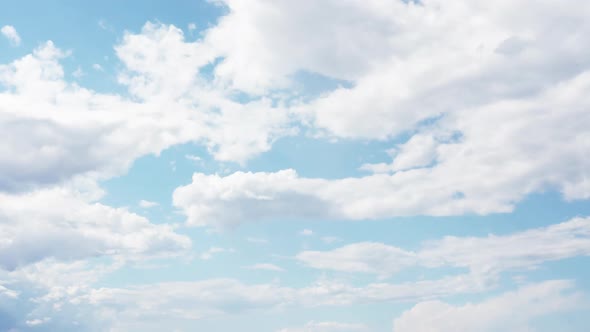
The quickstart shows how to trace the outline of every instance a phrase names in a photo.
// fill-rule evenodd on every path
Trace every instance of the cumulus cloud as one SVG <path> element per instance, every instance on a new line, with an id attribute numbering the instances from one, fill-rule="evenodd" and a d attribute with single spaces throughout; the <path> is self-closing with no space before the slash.
<path id="1" fill-rule="evenodd" d="M 428 241 L 418 251 L 411 251 L 380 243 L 370 242 L 354 243 L 328 251 L 303 251 L 296 256 L 299 261 L 313 268 L 346 272 L 369 273 L 384 277 L 388 277 L 403 269 L 420 266 L 429 268 L 442 267 L 454 267 L 467 268 L 473 273 L 479 275 L 492 275 L 509 270 L 526 270 L 534 268 L 545 262 L 580 256 L 590 256 L 590 218 L 575 218 L 568 221 L 542 228 L 533 229 L 506 235 L 490 235 L 486 237 L 454 237 L 448 236 L 438 240 Z"/>
<path id="2" fill-rule="evenodd" d="M 532 328 L 534 319 L 552 314 L 577 309 L 582 303 L 581 295 L 574 292 L 572 281 L 555 280 L 529 285 L 512 292 L 505 293 L 478 303 L 470 303 L 463 305 L 453 305 L 438 301 L 421 302 L 394 320 L 393 332 L 411 332 L 418 331 L 441 332 L 464 332 L 477 331 L 488 332 L 511 331 L 536 331 Z"/>
<path id="3" fill-rule="evenodd" d="M 8 64 L 0 65 L 0 82 L 6 89 L 0 92 L 0 127 L 5 136 L 1 143 L 0 190 L 6 191 L 25 190 L 33 187 L 61 183 L 77 176 L 89 177 L 100 180 L 124 173 L 133 161 L 146 154 L 157 154 L 170 146 L 193 141 L 205 144 L 218 159 L 243 162 L 254 155 L 269 149 L 275 139 L 292 131 L 286 127 L 288 117 L 285 110 L 272 105 L 271 100 L 265 98 L 245 103 L 233 102 L 230 97 L 206 84 L 200 84 L 193 80 L 201 67 L 206 65 L 208 61 L 197 61 L 180 50 L 192 48 L 193 44 L 184 42 L 182 32 L 171 26 L 147 24 L 141 34 L 126 34 L 122 42 L 115 48 L 125 68 L 119 78 L 139 100 L 95 92 L 66 81 L 60 60 L 68 55 L 50 42 L 44 43 L 33 52 Z M 150 54 L 169 49 L 169 55 L 161 57 Z M 175 75 L 169 68 L 182 68 Z M 186 67 L 179 66 L 180 60 L 185 61 Z M 43 163 L 33 162 L 42 159 Z"/>
<path id="4" fill-rule="evenodd" d="M 171 226 L 151 224 L 147 219 L 121 208 L 114 208 L 98 203 L 89 202 L 82 197 L 65 189 L 47 189 L 21 194 L 0 194 L 0 267 L 11 270 L 21 266 L 52 258 L 60 260 L 75 260 L 103 256 L 116 256 L 132 259 L 147 256 L 174 255 L 190 249 L 191 242 L 188 237 L 175 233 Z"/>
<path id="5" fill-rule="evenodd" d="M 9 40 L 12 45 L 16 46 L 20 45 L 21 41 L 21 39 L 18 33 L 14 27 L 10 25 L 6 25 L 1 28 L 0 27 L 0 32 L 3 36 Z"/>
<path id="6" fill-rule="evenodd" d="M 503 101 L 451 114 L 425 129 L 406 142 L 397 147 L 392 164 L 367 165 L 363 168 L 379 171 L 368 176 L 330 180 L 315 178 L 302 178 L 293 170 L 284 170 L 273 173 L 237 173 L 226 176 L 194 174 L 192 184 L 178 188 L 174 194 L 174 203 L 187 213 L 189 223 L 200 225 L 235 225 L 241 222 L 292 217 L 304 217 L 359 220 L 414 215 L 457 215 L 472 213 L 483 215 L 493 213 L 509 212 L 527 195 L 556 189 L 568 200 L 590 198 L 590 155 L 585 152 L 590 150 L 590 114 L 586 111 L 590 106 L 590 99 L 586 92 L 590 87 L 590 71 L 548 89 L 533 98 Z"/>

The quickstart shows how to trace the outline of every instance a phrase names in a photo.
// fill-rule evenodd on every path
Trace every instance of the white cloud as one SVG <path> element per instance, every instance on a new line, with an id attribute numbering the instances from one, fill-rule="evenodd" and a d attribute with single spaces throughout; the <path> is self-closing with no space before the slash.
<path id="1" fill-rule="evenodd" d="M 268 310 L 293 306 L 301 307 L 334 306 L 345 306 L 360 303 L 375 303 L 432 299 L 453 294 L 476 292 L 484 290 L 491 285 L 469 276 L 459 276 L 432 281 L 422 281 L 403 284 L 371 284 L 361 287 L 355 287 L 332 280 L 324 280 L 302 288 L 291 288 L 274 283 L 249 285 L 233 279 L 216 279 L 187 282 L 172 282 L 133 286 L 126 288 L 104 288 L 92 289 L 84 294 L 77 294 L 71 301 L 80 306 L 90 305 L 89 311 L 94 313 L 109 312 L 108 316 L 102 315 L 113 326 L 124 326 L 128 331 L 146 328 L 151 331 L 155 328 L 141 323 L 156 319 L 169 319 L 175 321 L 201 319 L 223 315 L 228 315 L 259 310 Z"/>
<path id="2" fill-rule="evenodd" d="M 348 323 L 334 322 L 322 322 L 310 321 L 302 327 L 292 328 L 285 328 L 276 332 L 334 332 L 357 331 L 368 331 L 368 329 L 365 325 L 361 324 Z"/>
<path id="3" fill-rule="evenodd" d="M 341 79 L 353 80 L 359 77 L 380 60 L 388 57 L 393 48 L 388 40 L 395 31 L 392 20 L 386 15 L 404 7 L 403 3 L 380 3 L 376 1 L 350 1 L 344 2 L 331 0 L 319 2 L 308 0 L 296 3 L 283 0 L 270 3 L 256 0 L 240 1 L 223 1 L 229 10 L 229 14 L 221 18 L 218 25 L 207 31 L 203 41 L 223 60 L 215 69 L 215 78 L 232 88 L 256 94 L 263 94 L 270 90 L 289 86 L 291 74 L 303 70 Z M 327 17 L 324 13 L 332 13 Z M 250 70 L 243 70 L 246 66 Z"/>
<path id="4" fill-rule="evenodd" d="M 21 39 L 18 33 L 14 27 L 10 25 L 4 25 L 0 30 L 3 36 L 9 40 L 11 44 L 15 46 L 19 46 L 21 42 Z"/>
<path id="5" fill-rule="evenodd" d="M 184 68 L 176 76 L 164 66 L 172 63 L 176 69 L 182 56 L 163 60 L 164 64 L 145 53 L 170 46 L 189 47 L 172 27 L 147 25 L 145 32 L 149 36 L 128 34 L 116 49 L 126 67 L 125 76 L 131 92 L 150 99 L 137 101 L 115 95 L 101 94 L 65 81 L 60 59 L 68 55 L 49 42 L 42 45 L 32 53 L 5 65 L 0 65 L 0 81 L 7 89 L 0 92 L 0 128 L 5 135 L 0 145 L 0 191 L 26 190 L 35 187 L 62 183 L 78 176 L 100 180 L 124 173 L 135 159 L 147 154 L 156 154 L 173 145 L 196 141 L 205 144 L 218 159 L 243 162 L 255 154 L 268 150 L 273 140 L 290 131 L 286 129 L 287 111 L 274 108 L 270 100 L 261 99 L 244 104 L 232 101 L 209 86 L 187 95 L 193 87 L 191 78 L 182 88 L 177 86 L 185 72 L 193 71 L 191 75 L 196 75 L 201 63 L 196 66 Z M 137 58 L 153 59 L 154 63 L 138 62 Z M 178 100 L 176 91 L 180 91 L 186 99 Z M 159 92 L 140 85 L 149 83 Z M 173 31 L 168 36 L 161 31 Z M 149 89 L 146 95 L 138 91 Z M 28 140 L 18 139 L 25 134 Z M 42 159 L 43 163 L 33 162 Z"/>
<path id="6" fill-rule="evenodd" d="M 214 255 L 221 253 L 234 253 L 235 251 L 236 250 L 230 248 L 230 249 L 218 247 L 211 247 L 204 252 L 200 254 L 200 258 L 203 260 L 208 260 L 212 259 Z"/>
<path id="7" fill-rule="evenodd" d="M 548 281 L 523 287 L 515 291 L 502 294 L 479 303 L 468 303 L 464 305 L 452 305 L 437 301 L 431 301 L 419 303 L 394 320 L 393 332 L 413 332 L 417 331 L 440 332 L 468 332 L 475 331 L 488 332 L 511 331 L 536 331 L 531 323 L 537 318 L 557 313 L 577 309 L 582 303 L 581 295 L 573 293 L 573 284 L 568 281 Z"/>
<path id="8" fill-rule="evenodd" d="M 203 161 L 202 160 L 202 158 L 198 156 L 194 155 L 187 154 L 186 156 L 185 154 L 185 158 L 192 161 L 197 162 Z"/>
<path id="9" fill-rule="evenodd" d="M 268 263 L 258 263 L 246 267 L 247 269 L 256 270 L 262 270 L 278 272 L 282 272 L 286 271 L 282 268 L 276 265 Z"/>
<path id="10" fill-rule="evenodd" d="M 306 236 L 310 236 L 314 235 L 314 232 L 312 230 L 308 229 L 304 229 L 299 232 L 299 235 Z"/>
<path id="11" fill-rule="evenodd" d="M 115 49 L 118 56 L 128 69 L 119 75 L 119 81 L 127 86 L 131 93 L 146 102 L 153 103 L 162 107 L 169 105 L 171 101 L 179 101 L 177 106 L 186 110 L 187 106 L 197 105 L 199 113 L 194 115 L 194 120 L 206 124 L 201 130 L 201 135 L 210 151 L 219 160 L 244 162 L 252 156 L 270 149 L 272 142 L 282 136 L 294 133 L 288 125 L 290 120 L 286 109 L 280 105 L 274 105 L 270 98 L 261 98 L 242 103 L 233 101 L 233 93 L 199 75 L 200 70 L 214 61 L 217 56 L 210 46 L 197 42 L 185 42 L 182 30 L 172 26 L 147 23 L 140 34 L 126 33 L 121 44 L 117 45 Z M 193 128 L 193 132 L 200 131 Z"/>
<path id="12" fill-rule="evenodd" d="M 491 276 L 507 270 L 528 270 L 537 267 L 544 262 L 564 259 L 579 256 L 590 256 L 590 218 L 575 218 L 568 221 L 542 228 L 532 229 L 502 236 L 492 235 L 485 237 L 448 237 L 427 242 L 418 251 L 410 251 L 381 243 L 367 242 L 354 243 L 328 251 L 304 251 L 296 256 L 299 261 L 309 266 L 319 269 L 349 272 L 371 273 L 383 277 L 388 277 L 403 269 L 420 266 L 429 268 L 440 267 L 454 267 L 467 268 L 474 274 Z"/>
<path id="13" fill-rule="evenodd" d="M 425 128 L 407 143 L 401 145 L 392 164 L 371 166 L 387 172 L 360 177 L 331 180 L 299 177 L 294 170 L 284 170 L 273 173 L 236 173 L 222 178 L 216 175 L 194 174 L 193 183 L 175 190 L 175 204 L 184 210 L 190 223 L 203 225 L 210 224 L 232 225 L 253 220 L 304 217 L 360 220 L 413 215 L 459 215 L 470 213 L 482 215 L 512 211 L 515 205 L 529 194 L 553 190 L 561 192 L 566 199 L 590 199 L 590 154 L 586 153 L 590 148 L 590 114 L 586 111 L 590 105 L 590 71 L 565 81 L 532 98 L 504 101 L 448 115 L 435 124 Z M 206 209 L 200 209 L 201 204 L 206 205 Z M 414 144 L 425 141 L 429 144 Z"/>
<path id="14" fill-rule="evenodd" d="M 85 74 L 85 73 L 82 69 L 81 67 L 77 67 L 77 68 L 73 73 L 72 71 L 72 76 L 76 78 L 80 78 L 84 76 Z"/>
<path id="15" fill-rule="evenodd" d="M 267 244 L 270 242 L 266 239 L 262 238 L 251 237 L 247 237 L 246 240 L 251 243 L 258 244 Z"/>
<path id="16" fill-rule="evenodd" d="M 145 208 L 150 208 L 155 207 L 159 205 L 159 203 L 151 201 L 145 200 L 140 200 L 138 204 L 139 204 L 140 207 Z"/>
<path id="17" fill-rule="evenodd" d="M 99 64 L 98 63 L 94 63 L 92 66 L 93 69 L 97 71 L 102 71 L 100 72 L 104 71 L 103 67 Z"/>
<path id="18" fill-rule="evenodd" d="M 331 244 L 342 241 L 342 239 L 338 237 L 332 236 L 323 236 L 322 238 L 321 236 L 321 241 L 327 244 Z"/>
<path id="19" fill-rule="evenodd" d="M 38 326 L 46 323 L 50 321 L 51 320 L 49 317 L 45 317 L 43 318 L 39 318 L 28 320 L 24 323 L 29 326 Z"/>
<path id="20" fill-rule="evenodd" d="M 191 243 L 190 238 L 175 233 L 170 225 L 152 225 L 148 220 L 121 208 L 114 208 L 98 203 L 89 202 L 80 195 L 64 189 L 47 189 L 21 194 L 0 194 L 0 267 L 9 270 L 25 265 L 51 258 L 59 260 L 73 260 L 104 256 L 110 256 L 128 259 L 166 255 L 176 255 L 190 249 Z"/>

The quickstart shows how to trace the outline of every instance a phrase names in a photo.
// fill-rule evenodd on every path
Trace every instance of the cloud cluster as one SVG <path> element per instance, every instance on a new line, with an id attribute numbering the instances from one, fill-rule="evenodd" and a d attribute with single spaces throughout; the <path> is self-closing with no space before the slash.
<path id="1" fill-rule="evenodd" d="M 273 173 L 235 173 L 227 176 L 195 174 L 191 184 L 178 188 L 174 194 L 175 205 L 184 210 L 190 224 L 224 226 L 265 219 L 303 218 L 307 217 L 357 220 L 414 215 L 459 215 L 467 213 L 485 214 L 511 211 L 517 203 L 529 194 L 553 189 L 561 192 L 566 199 L 586 199 L 590 197 L 590 155 L 586 153 L 590 148 L 590 117 L 588 111 L 590 100 L 586 92 L 590 87 L 590 74 L 585 73 L 554 87 L 531 99 L 504 101 L 451 115 L 418 133 L 407 142 L 397 146 L 393 163 L 362 166 L 378 173 L 362 177 L 331 180 L 299 177 L 294 170 L 285 170 Z"/>
<path id="2" fill-rule="evenodd" d="M 190 249 L 191 243 L 190 238 L 175 233 L 170 225 L 153 225 L 145 218 L 130 212 L 123 208 L 114 208 L 98 203 L 88 202 L 82 198 L 64 190 L 53 189 L 37 191 L 20 195 L 0 194 L 0 268 L 12 270 L 18 267 L 50 258 L 68 261 L 103 256 L 118 256 L 129 259 L 162 255 L 173 255 Z"/>
<path id="3" fill-rule="evenodd" d="M 575 218 L 568 221 L 546 227 L 501 236 L 491 235 L 484 237 L 458 237 L 448 236 L 441 239 L 427 242 L 417 251 L 410 251 L 386 244 L 373 242 L 360 242 L 347 245 L 328 251 L 303 251 L 295 257 L 305 265 L 318 269 L 358 273 L 368 273 L 386 277 L 390 276 L 401 270 L 417 266 L 429 268 L 446 267 L 468 268 L 473 274 L 490 276 L 504 271 L 525 270 L 534 268 L 545 262 L 580 256 L 590 256 L 590 218 Z"/>
<path id="4" fill-rule="evenodd" d="M 587 45 L 589 3 L 565 0 L 558 7 L 550 1 L 506 0 L 483 2 L 348 0 L 303 1 L 219 0 L 227 12 L 195 41 L 186 41 L 183 31 L 172 25 L 147 22 L 139 33 L 126 32 L 114 48 L 121 65 L 117 75 L 126 93 L 98 93 L 67 80 L 61 63 L 68 54 L 48 40 L 31 53 L 0 67 L 0 261 L 0 329 L 46 328 L 61 331 L 85 329 L 83 322 L 103 322 L 93 329 L 147 330 L 151 318 L 190 320 L 257 309 L 273 309 L 288 306 L 347 305 L 388 301 L 426 301 L 454 294 L 480 292 L 494 287 L 498 271 L 534 268 L 542 262 L 589 254 L 589 218 L 578 218 L 553 226 L 510 235 L 475 238 L 448 237 L 411 251 L 379 243 L 356 243 L 325 252 L 305 251 L 296 259 L 317 269 L 369 273 L 387 277 L 408 266 L 469 268 L 469 273 L 400 284 L 376 283 L 360 286 L 330 280 L 299 288 L 273 284 L 246 284 L 233 278 L 114 287 L 96 287 L 99 278 L 136 259 L 173 256 L 191 249 L 191 239 L 177 233 L 171 225 L 154 223 L 127 210 L 98 203 L 101 181 L 124 174 L 136 159 L 185 143 L 203 144 L 216 160 L 245 163 L 252 157 L 269 150 L 277 139 L 300 132 L 329 139 L 391 140 L 391 162 L 359 165 L 369 175 L 339 179 L 305 178 L 290 169 L 273 172 L 238 172 L 225 176 L 195 173 L 191 183 L 174 190 L 174 205 L 187 215 L 187 225 L 230 227 L 257 220 L 320 219 L 359 220 L 415 215 L 452 215 L 508 212 L 529 194 L 553 190 L 569 200 L 590 199 L 590 49 Z M 564 294 L 572 284 L 558 281 L 538 284 L 478 304 L 455 306 L 436 301 L 420 303 L 394 321 L 394 331 L 527 330 L 530 319 L 569 306 L 573 298 Z M 304 95 L 296 86 L 307 83 L 297 75 L 310 73 L 339 86 L 317 94 Z M 303 331 L 346 330 L 352 325 L 310 322 Z M 6 24 L 0 31 L 15 47 L 22 42 L 15 28 Z M 527 308 L 519 319 L 509 317 L 511 304 Z M 262 262 L 249 268 L 279 271 L 280 267 Z M 201 255 L 204 260 L 225 249 L 213 247 Z M 154 202 L 140 201 L 140 207 L 154 206 Z"/>
<path id="5" fill-rule="evenodd" d="M 393 332 L 411 332 L 418 331 L 441 332 L 462 332 L 477 331 L 488 332 L 511 331 L 537 331 L 532 328 L 534 319 L 574 309 L 584 304 L 580 294 L 575 293 L 573 284 L 569 281 L 555 280 L 525 286 L 515 291 L 502 294 L 478 303 L 470 303 L 463 305 L 453 305 L 438 301 L 421 302 L 394 320 Z"/>

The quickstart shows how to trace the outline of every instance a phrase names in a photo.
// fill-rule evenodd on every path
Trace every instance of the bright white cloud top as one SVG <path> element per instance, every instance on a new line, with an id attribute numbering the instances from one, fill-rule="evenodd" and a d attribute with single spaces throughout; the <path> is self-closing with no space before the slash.
<path id="1" fill-rule="evenodd" d="M 436 0 L 306 1 L 221 0 L 146 4 L 142 1 L 70 4 L 60 0 L 50 5 L 27 0 L 0 6 L 0 203 L 0 331 L 257 331 L 280 332 L 395 331 L 562 331 L 585 332 L 588 325 L 590 278 L 590 4 L 577 1 L 448 1 Z"/>

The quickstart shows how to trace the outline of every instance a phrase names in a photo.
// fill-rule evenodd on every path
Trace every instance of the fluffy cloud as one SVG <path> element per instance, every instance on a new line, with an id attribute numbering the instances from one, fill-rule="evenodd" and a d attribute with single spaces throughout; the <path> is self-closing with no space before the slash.
<path id="1" fill-rule="evenodd" d="M 284 108 L 274 106 L 270 99 L 263 98 L 244 103 L 233 101 L 231 96 L 199 77 L 199 70 L 207 64 L 207 59 L 202 60 L 199 46 L 184 42 L 182 32 L 172 26 L 156 25 L 148 23 L 139 35 L 127 34 L 116 48 L 117 54 L 124 65 L 120 79 L 135 97 L 131 99 L 117 95 L 100 94 L 66 81 L 60 60 L 68 55 L 50 42 L 41 45 L 32 53 L 5 65 L 0 65 L 0 82 L 6 89 L 0 92 L 0 128 L 5 135 L 0 145 L 0 191 L 16 191 L 62 183 L 78 176 L 100 180 L 124 173 L 135 159 L 147 154 L 157 154 L 170 146 L 193 141 L 205 144 L 218 159 L 243 162 L 252 156 L 269 149 L 274 140 L 293 131 L 287 127 L 288 115 Z M 175 74 L 171 74 L 171 68 L 179 68 Z"/>
<path id="2" fill-rule="evenodd" d="M 410 251 L 380 243 L 364 242 L 351 244 L 329 251 L 304 251 L 296 256 L 299 261 L 309 266 L 319 269 L 349 272 L 371 273 L 384 277 L 388 277 L 405 268 L 420 266 L 432 268 L 444 266 L 466 268 L 477 275 L 493 275 L 508 270 L 525 270 L 537 267 L 544 262 L 579 256 L 590 256 L 590 218 L 576 218 L 565 222 L 545 227 L 502 236 L 490 235 L 486 237 L 446 237 L 439 240 L 426 242 L 418 251 Z"/>
<path id="3" fill-rule="evenodd" d="M 48 41 L 28 55 L 9 64 L 0 66 L 0 82 L 8 88 L 0 94 L 0 127 L 6 136 L 0 144 L 0 190 L 20 191 L 41 185 L 45 186 L 66 182 L 77 177 L 85 177 L 99 180 L 120 174 L 125 171 L 134 160 L 144 154 L 157 153 L 171 145 L 189 140 L 194 135 L 188 133 L 189 126 L 180 123 L 190 121 L 190 117 L 173 110 L 164 115 L 148 105 L 137 104 L 114 95 L 99 94 L 63 81 L 64 73 L 59 61 L 65 54 Z"/>
<path id="4" fill-rule="evenodd" d="M 590 71 L 551 88 L 537 96 L 527 99 L 504 101 L 452 114 L 425 128 L 406 143 L 401 144 L 394 153 L 395 158 L 392 164 L 364 165 L 364 168 L 383 172 L 361 177 L 330 180 L 299 177 L 294 170 L 285 170 L 273 173 L 237 173 L 226 176 L 194 174 L 193 183 L 175 190 L 174 203 L 187 213 L 189 223 L 201 225 L 234 225 L 240 222 L 293 217 L 313 217 L 356 220 L 413 215 L 458 215 L 468 213 L 485 214 L 511 211 L 517 203 L 529 194 L 553 189 L 561 192 L 566 199 L 586 199 L 590 197 L 590 155 L 585 152 L 590 150 L 590 116 L 587 110 L 590 106 L 590 99 L 586 93 L 590 87 Z"/>
<path id="5" fill-rule="evenodd" d="M 52 258 L 59 260 L 74 260 L 102 256 L 114 256 L 133 259 L 148 256 L 171 255 L 180 253 L 190 248 L 191 242 L 189 238 L 175 233 L 171 226 L 151 224 L 147 219 L 121 208 L 114 208 L 98 203 L 89 202 L 82 197 L 65 189 L 47 189 L 23 194 L 0 194 L 0 267 L 11 270 L 21 266 Z"/>
<path id="6" fill-rule="evenodd" d="M 128 87 L 129 92 L 146 103 L 167 113 L 175 109 L 181 109 L 185 115 L 192 114 L 197 118 L 192 120 L 200 126 L 193 126 L 191 132 L 198 134 L 195 140 L 205 143 L 218 160 L 244 162 L 252 156 L 270 149 L 273 141 L 280 137 L 294 133 L 289 127 L 290 120 L 286 109 L 267 97 L 251 99 L 241 102 L 234 91 L 228 89 L 208 77 L 207 69 L 220 55 L 209 45 L 203 41 L 185 42 L 183 31 L 171 25 L 154 24 L 147 22 L 140 34 L 126 33 L 121 44 L 116 46 L 116 53 L 127 69 L 120 74 L 119 81 Z"/>
<path id="7" fill-rule="evenodd" d="M 394 320 L 393 332 L 412 332 L 417 331 L 440 332 L 460 332 L 477 331 L 488 332 L 511 331 L 535 331 L 532 327 L 531 323 L 533 319 L 555 313 L 576 309 L 582 302 L 580 295 L 573 292 L 573 284 L 568 281 L 548 281 L 541 283 L 529 285 L 515 291 L 499 295 L 479 303 L 471 303 L 460 306 L 451 305 L 438 301 L 431 301 L 419 303 Z"/>
<path id="8" fill-rule="evenodd" d="M 581 47 L 584 36 L 589 31 L 584 19 L 590 9 L 587 5 L 577 7 L 574 1 L 569 1 L 557 12 L 551 3 L 532 3 L 526 0 L 514 1 L 498 1 L 493 3 L 449 2 L 438 0 L 428 0 L 417 3 L 412 1 L 389 3 L 379 1 L 361 2 L 367 8 L 382 6 L 371 12 L 372 29 L 383 33 L 378 46 L 369 48 L 366 55 L 374 65 L 356 78 L 352 88 L 340 88 L 298 108 L 298 112 L 308 116 L 315 127 L 335 136 L 380 138 L 393 137 L 405 132 L 414 130 L 420 123 L 447 114 L 485 105 L 507 99 L 533 97 L 549 87 L 574 77 L 588 68 L 588 47 Z M 386 55 L 379 57 L 371 51 L 385 50 Z M 359 18 L 368 11 L 359 9 L 355 15 Z M 516 17 L 512 13 L 525 11 L 527 15 Z"/>
<path id="9" fill-rule="evenodd" d="M 10 25 L 4 25 L 0 30 L 0 34 L 1 32 L 3 36 L 9 40 L 12 45 L 16 46 L 20 45 L 21 41 L 21 39 L 18 33 L 14 27 Z"/>
<path id="10" fill-rule="evenodd" d="M 216 79 L 232 88 L 254 94 L 264 94 L 271 90 L 288 87 L 290 83 L 290 76 L 299 71 L 307 71 L 345 80 L 356 80 L 382 59 L 387 58 L 393 49 L 388 40 L 397 30 L 388 14 L 406 7 L 400 2 L 381 3 L 377 1 L 306 1 L 295 3 L 285 0 L 271 2 L 254 0 L 242 1 L 226 0 L 218 2 L 226 6 L 229 13 L 220 19 L 217 25 L 206 32 L 204 40 L 221 58 L 221 62 L 213 69 Z"/>

